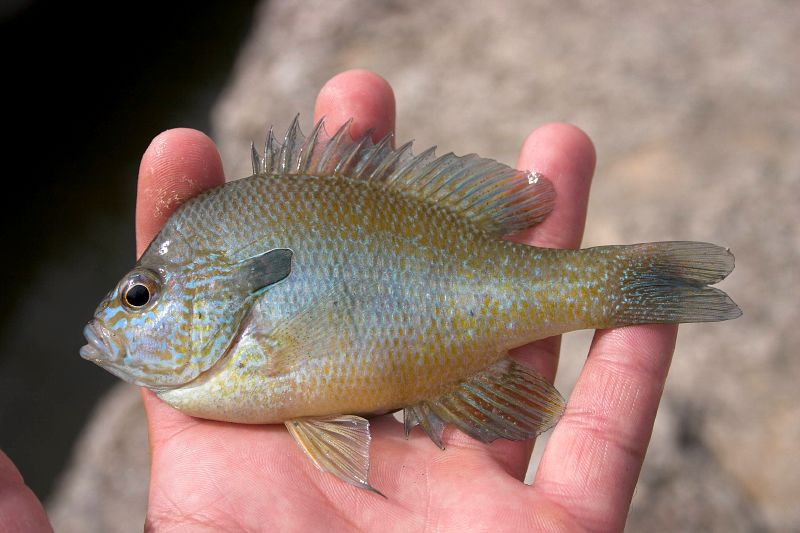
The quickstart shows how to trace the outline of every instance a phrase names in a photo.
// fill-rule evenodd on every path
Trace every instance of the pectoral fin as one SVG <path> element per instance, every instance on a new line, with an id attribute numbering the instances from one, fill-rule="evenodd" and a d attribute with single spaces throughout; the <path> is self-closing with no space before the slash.
<path id="1" fill-rule="evenodd" d="M 366 318 L 353 313 L 353 310 L 366 307 L 373 293 L 368 286 L 351 287 L 344 283 L 340 283 L 335 287 L 296 312 L 265 335 L 265 342 L 271 346 L 269 361 L 268 375 L 275 376 L 290 372 L 306 361 L 327 357 L 339 352 L 341 346 L 348 346 L 353 338 L 357 338 L 365 326 Z"/>
<path id="2" fill-rule="evenodd" d="M 471 436 L 483 442 L 491 442 L 498 438 L 513 440 L 523 440 L 531 438 L 551 428 L 558 421 L 564 410 L 564 400 L 552 385 L 536 372 L 506 357 L 470 379 L 460 383 L 447 393 L 435 399 L 423 401 L 404 409 L 405 430 L 407 437 L 412 427 L 418 424 L 440 448 L 444 448 L 441 436 L 445 423 L 450 423 Z"/>
<path id="3" fill-rule="evenodd" d="M 296 441 L 318 468 L 334 475 L 340 479 L 358 487 L 383 495 L 368 483 L 370 433 L 369 422 L 365 419 L 351 414 L 324 418 L 302 418 L 285 421 L 285 425 Z"/>
<path id="4" fill-rule="evenodd" d="M 295 370 L 307 362 L 337 355 L 342 347 L 350 344 L 352 338 L 357 337 L 367 318 L 355 315 L 351 310 L 363 307 L 372 293 L 368 287 L 362 287 L 352 290 L 345 284 L 341 283 L 283 319 L 265 329 L 263 323 L 252 309 L 242 322 L 239 333 L 240 343 L 249 343 L 248 352 L 260 354 L 254 359 L 260 363 L 260 371 L 266 376 L 273 377 L 286 374 Z"/>

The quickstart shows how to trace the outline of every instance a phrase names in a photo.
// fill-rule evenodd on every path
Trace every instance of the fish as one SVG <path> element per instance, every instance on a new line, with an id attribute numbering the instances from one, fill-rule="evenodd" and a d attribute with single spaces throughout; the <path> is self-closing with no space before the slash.
<path id="1" fill-rule="evenodd" d="M 565 400 L 546 378 L 508 356 L 512 348 L 568 331 L 640 324 L 724 321 L 741 316 L 741 311 L 725 292 L 710 286 L 724 279 L 734 268 L 734 257 L 727 248 L 704 242 L 672 241 L 563 250 L 522 245 L 502 237 L 540 224 L 553 208 L 556 193 L 551 181 L 538 172 L 516 169 L 476 155 L 435 155 L 435 147 L 413 155 L 410 142 L 394 149 L 392 134 L 374 143 L 370 132 L 352 139 L 348 122 L 329 136 L 321 119 L 307 137 L 302 133 L 297 116 L 280 143 L 270 128 L 262 154 L 251 145 L 252 175 L 200 193 L 178 207 L 132 269 L 102 300 L 83 332 L 87 342 L 79 354 L 126 381 L 151 389 L 167 404 L 193 417 L 244 424 L 283 424 L 312 462 L 320 469 L 358 487 L 381 493 L 369 484 L 370 417 L 402 410 L 406 438 L 417 425 L 441 449 L 447 423 L 482 442 L 530 439 L 554 426 L 565 410 Z"/>

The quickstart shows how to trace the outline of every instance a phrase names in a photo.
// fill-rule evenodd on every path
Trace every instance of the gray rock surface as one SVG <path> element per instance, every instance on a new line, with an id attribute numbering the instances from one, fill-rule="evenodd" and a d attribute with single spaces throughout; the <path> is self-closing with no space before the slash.
<path id="1" fill-rule="evenodd" d="M 47 510 L 55 531 L 61 533 L 103 533 L 140 531 L 144 523 L 149 476 L 149 459 L 146 420 L 138 387 L 126 384 L 119 384 L 106 394 L 98 405 L 76 446 L 74 456 L 55 489 Z"/>
<path id="2" fill-rule="evenodd" d="M 573 121 L 596 141 L 598 164 L 584 244 L 592 245 L 686 238 L 726 244 L 737 254 L 737 270 L 721 285 L 743 308 L 745 316 L 733 323 L 682 327 L 675 359 L 628 522 L 628 530 L 800 531 L 798 443 L 800 436 L 798 296 L 800 253 L 800 73 L 800 12 L 792 2 L 743 0 L 671 3 L 506 1 L 489 4 L 477 0 L 384 2 L 365 0 L 290 2 L 277 0 L 261 6 L 230 83 L 213 114 L 215 130 L 229 177 L 249 174 L 248 142 L 262 139 L 267 123 L 283 129 L 297 111 L 308 130 L 317 89 L 331 76 L 347 68 L 369 68 L 385 76 L 397 91 L 399 139 L 415 138 L 418 149 L 439 143 L 440 151 L 473 152 L 513 164 L 520 143 L 532 128 L 546 121 Z M 146 478 L 146 451 L 142 414 L 116 395 L 98 410 L 76 452 L 76 460 L 49 506 L 57 531 L 126 531 L 141 528 Z M 579 332 L 566 339 L 558 385 L 568 393 L 582 364 L 589 336 Z"/>

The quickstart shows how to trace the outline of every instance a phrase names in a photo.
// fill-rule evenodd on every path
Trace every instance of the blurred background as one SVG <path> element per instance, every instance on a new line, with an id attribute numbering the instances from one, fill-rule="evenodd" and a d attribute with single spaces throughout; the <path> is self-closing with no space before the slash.
<path id="1" fill-rule="evenodd" d="M 146 428 L 137 390 L 78 357 L 82 329 L 101 297 L 134 262 L 133 213 L 137 162 L 152 137 L 168 127 L 185 126 L 206 130 L 218 142 L 229 178 L 249 174 L 249 142 L 261 142 L 268 124 L 283 130 L 297 111 L 308 132 L 317 90 L 334 74 L 350 68 L 368 68 L 384 76 L 396 90 L 399 140 L 415 139 L 418 151 L 437 143 L 441 152 L 478 153 L 513 165 L 522 140 L 537 124 L 567 120 L 586 130 L 596 143 L 598 163 L 584 242 L 585 246 L 673 239 L 706 240 L 729 246 L 737 256 L 737 270 L 722 284 L 746 313 L 735 322 L 683 327 L 649 451 L 633 501 L 627 530 L 800 531 L 800 433 L 798 296 L 800 289 L 800 11 L 793 2 L 740 0 L 671 3 L 605 2 L 370 0 L 139 4 L 122 13 L 93 13 L 63 4 L 19 0 L 0 4 L 6 124 L 3 290 L 6 306 L 0 308 L 0 443 L 46 506 L 57 531 L 104 532 L 139 530 L 143 526 L 148 468 Z M 557 386 L 569 394 L 585 357 L 591 334 L 580 332 L 566 336 Z"/>

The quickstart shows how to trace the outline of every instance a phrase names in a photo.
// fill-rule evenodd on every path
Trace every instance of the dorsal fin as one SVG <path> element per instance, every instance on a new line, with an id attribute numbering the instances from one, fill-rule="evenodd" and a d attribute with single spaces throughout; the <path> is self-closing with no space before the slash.
<path id="1" fill-rule="evenodd" d="M 411 141 L 396 149 L 392 147 L 393 136 L 389 134 L 377 143 L 372 143 L 370 131 L 357 139 L 350 138 L 349 129 L 352 121 L 348 121 L 331 137 L 324 133 L 324 119 L 318 122 L 308 137 L 303 136 L 296 116 L 280 144 L 270 128 L 262 157 L 251 144 L 251 153 L 254 175 L 296 175 L 339 176 L 379 183 L 386 187 L 402 191 L 417 198 L 434 202 L 466 217 L 486 231 L 496 235 L 508 234 L 537 224 L 552 210 L 555 194 L 552 184 L 543 175 L 533 172 L 516 170 L 496 161 L 471 154 L 459 157 L 451 153 L 435 158 L 435 147 L 429 148 L 416 157 L 411 153 Z"/>

